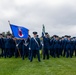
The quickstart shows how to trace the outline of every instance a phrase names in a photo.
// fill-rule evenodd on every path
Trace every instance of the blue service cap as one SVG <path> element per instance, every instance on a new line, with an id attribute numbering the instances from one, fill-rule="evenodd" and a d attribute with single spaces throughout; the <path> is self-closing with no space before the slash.
<path id="1" fill-rule="evenodd" d="M 33 34 L 37 34 L 36 30 L 34 33 L 33 31 Z"/>
<path id="2" fill-rule="evenodd" d="M 2 35 L 1 32 L 0 35 Z"/>
<path id="3" fill-rule="evenodd" d="M 7 36 L 11 36 L 10 32 L 8 35 L 7 33 Z"/>
<path id="4" fill-rule="evenodd" d="M 47 33 L 49 32 L 45 32 L 45 35 L 49 34 Z"/>

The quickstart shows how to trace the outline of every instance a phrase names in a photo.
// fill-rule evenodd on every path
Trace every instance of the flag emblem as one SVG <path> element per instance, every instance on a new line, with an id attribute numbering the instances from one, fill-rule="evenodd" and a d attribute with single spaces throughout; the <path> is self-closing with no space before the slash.
<path id="1" fill-rule="evenodd" d="M 24 36 L 22 32 L 21 28 L 18 28 L 18 34 L 21 38 L 22 37 Z"/>

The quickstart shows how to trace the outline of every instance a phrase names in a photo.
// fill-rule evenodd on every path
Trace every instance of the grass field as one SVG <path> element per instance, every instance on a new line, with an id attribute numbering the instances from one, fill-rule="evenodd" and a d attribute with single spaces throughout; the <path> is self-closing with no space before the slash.
<path id="1" fill-rule="evenodd" d="M 51 56 L 50 60 L 41 60 L 41 62 L 38 62 L 36 58 L 32 61 L 34 62 L 28 62 L 30 61 L 26 58 L 25 60 L 20 59 L 22 58 L 17 58 L 11 57 L 13 58 L 5 58 L 7 59 L 3 58 L 0 58 L 0 75 L 76 75 L 76 58 L 75 57 L 71 58 L 64 58 L 66 57 L 62 58 L 64 57 L 58 58 L 52 58 Z"/>

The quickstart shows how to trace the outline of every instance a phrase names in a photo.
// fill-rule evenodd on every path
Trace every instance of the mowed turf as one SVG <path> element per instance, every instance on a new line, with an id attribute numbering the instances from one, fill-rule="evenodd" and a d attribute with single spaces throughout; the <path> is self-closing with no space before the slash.
<path id="1" fill-rule="evenodd" d="M 41 62 L 38 62 L 36 58 L 32 61 L 34 62 L 30 62 L 26 57 L 25 60 L 20 59 L 22 58 L 17 58 L 11 57 L 13 58 L 5 58 L 7 59 L 3 58 L 0 58 L 0 75 L 76 75 L 76 58 L 75 57 L 71 58 L 67 58 L 63 57 L 59 58 L 53 58 L 51 56 L 49 60 L 41 60 Z"/>

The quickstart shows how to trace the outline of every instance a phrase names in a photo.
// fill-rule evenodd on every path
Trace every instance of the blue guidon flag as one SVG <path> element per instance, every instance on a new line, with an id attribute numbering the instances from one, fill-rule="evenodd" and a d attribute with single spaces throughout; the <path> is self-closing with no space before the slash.
<path id="1" fill-rule="evenodd" d="M 14 37 L 17 38 L 28 38 L 29 32 L 30 31 L 26 28 L 21 26 L 13 25 L 15 24 L 10 24 L 11 29 Z"/>

